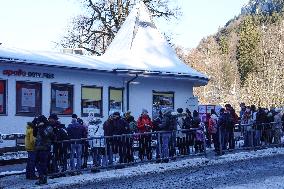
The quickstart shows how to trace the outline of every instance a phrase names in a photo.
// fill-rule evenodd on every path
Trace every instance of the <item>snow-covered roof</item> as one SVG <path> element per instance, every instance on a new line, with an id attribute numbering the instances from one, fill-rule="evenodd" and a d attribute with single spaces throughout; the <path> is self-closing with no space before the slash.
<path id="1" fill-rule="evenodd" d="M 134 7 L 112 42 L 108 48 L 106 52 L 102 57 L 105 61 L 113 63 L 117 65 L 120 64 L 121 68 L 127 68 L 157 71 L 179 73 L 187 74 L 203 78 L 207 78 L 207 76 L 191 68 L 179 59 L 175 52 L 169 44 L 165 38 L 158 30 L 153 21 L 148 9 L 141 0 L 140 4 Z"/>
<path id="2" fill-rule="evenodd" d="M 0 63 L 2 61 L 16 63 L 23 63 L 30 64 L 51 66 L 71 68 L 95 70 L 111 72 L 122 71 L 130 71 L 133 73 L 136 71 L 141 71 L 145 74 L 162 75 L 170 75 L 176 77 L 188 77 L 200 81 L 195 84 L 198 85 L 206 85 L 209 77 L 191 68 L 181 61 L 168 43 L 158 30 L 153 22 L 148 10 L 144 4 L 145 3 L 141 3 L 134 7 L 104 55 L 99 57 L 95 56 L 91 56 L 68 54 L 52 52 L 40 52 L 17 49 L 0 46 Z"/>

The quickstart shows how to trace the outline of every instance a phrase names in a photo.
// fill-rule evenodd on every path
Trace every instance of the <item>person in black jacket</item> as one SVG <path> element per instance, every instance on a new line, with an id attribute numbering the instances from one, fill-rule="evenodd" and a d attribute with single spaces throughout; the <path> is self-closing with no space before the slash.
<path id="1" fill-rule="evenodd" d="M 53 150 L 54 152 L 56 163 L 57 163 L 55 168 L 59 169 L 58 168 L 58 164 L 59 165 L 63 168 L 62 169 L 63 172 L 67 170 L 67 159 L 68 152 L 70 148 L 69 142 L 66 141 L 70 138 L 69 137 L 67 131 L 64 124 L 58 124 L 54 129 L 55 131 L 57 141 L 56 139 L 57 146 L 56 144 L 56 147 L 55 145 Z M 61 142 L 64 141 L 66 142 Z"/>
<path id="2" fill-rule="evenodd" d="M 47 120 L 45 116 L 42 115 L 37 118 L 37 122 L 35 127 L 33 131 L 34 137 L 36 137 L 35 145 L 35 149 L 37 154 L 36 156 L 37 158 L 37 162 L 36 166 L 38 171 L 39 177 L 39 181 L 35 183 L 38 185 L 47 184 L 47 178 L 48 158 L 50 153 L 52 141 L 54 140 L 54 137 L 53 128 L 49 125 Z"/>
<path id="3" fill-rule="evenodd" d="M 128 157 L 130 157 L 130 153 L 129 155 L 128 152 L 129 147 L 126 138 L 126 136 L 119 136 L 113 138 L 113 152 L 115 153 L 119 153 L 120 158 L 119 161 L 121 163 L 125 163 L 128 161 Z M 114 112 L 113 115 L 112 121 L 110 122 L 110 126 L 113 133 L 113 135 L 119 135 L 128 134 L 130 133 L 129 124 L 123 119 L 121 117 L 119 112 Z"/>

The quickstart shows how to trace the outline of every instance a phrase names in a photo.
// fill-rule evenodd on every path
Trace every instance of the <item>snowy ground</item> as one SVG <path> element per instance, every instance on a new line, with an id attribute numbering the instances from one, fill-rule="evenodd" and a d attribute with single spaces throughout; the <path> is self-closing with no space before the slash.
<path id="1" fill-rule="evenodd" d="M 234 154 L 229 154 L 219 157 L 213 157 L 209 158 L 199 157 L 192 159 L 184 159 L 166 164 L 154 164 L 154 163 L 129 167 L 124 169 L 104 171 L 99 173 L 85 173 L 79 176 L 49 179 L 49 184 L 40 188 L 129 188 L 214 188 L 237 187 L 235 186 L 245 187 L 251 183 L 262 183 L 271 186 L 269 180 L 270 179 L 278 180 L 280 185 L 280 177 L 284 176 L 284 166 L 283 162 L 284 156 L 284 148 L 275 148 L 249 152 L 242 152 Z M 34 185 L 34 181 L 29 181 L 25 180 L 24 175 L 17 175 L 0 178 L 0 188 L 39 188 Z M 273 185 L 273 188 L 277 188 L 277 185 Z M 265 183 L 264 178 L 268 179 Z M 284 181 L 282 186 L 284 187 Z"/>

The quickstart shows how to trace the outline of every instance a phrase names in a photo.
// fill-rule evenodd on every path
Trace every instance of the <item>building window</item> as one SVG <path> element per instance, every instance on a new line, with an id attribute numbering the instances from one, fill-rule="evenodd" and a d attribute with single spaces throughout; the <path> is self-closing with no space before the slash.
<path id="1" fill-rule="evenodd" d="M 109 88 L 109 111 L 112 112 L 123 112 L 123 88 Z"/>
<path id="2" fill-rule="evenodd" d="M 82 86 L 81 91 L 81 108 L 82 116 L 88 116 L 89 111 L 90 112 L 92 112 L 97 116 L 102 116 L 102 87 L 86 86 Z"/>
<path id="3" fill-rule="evenodd" d="M 42 111 L 42 84 L 37 82 L 33 82 L 17 81 L 16 84 L 16 115 L 29 116 L 36 116 L 41 115 Z"/>
<path id="4" fill-rule="evenodd" d="M 159 111 L 163 111 L 162 112 L 166 110 L 174 110 L 174 92 L 159 92 L 153 91 L 153 98 L 152 115 L 153 119 L 154 119 L 159 115 Z"/>
<path id="5" fill-rule="evenodd" d="M 6 95 L 7 91 L 6 86 L 6 81 L 4 80 L 0 80 L 0 115 L 4 115 L 7 113 L 6 110 L 7 112 L 6 108 L 7 110 L 6 105 Z"/>
<path id="6" fill-rule="evenodd" d="M 63 84 L 52 84 L 51 87 L 51 113 L 54 113 L 60 115 L 72 115 L 73 113 L 73 85 Z"/>

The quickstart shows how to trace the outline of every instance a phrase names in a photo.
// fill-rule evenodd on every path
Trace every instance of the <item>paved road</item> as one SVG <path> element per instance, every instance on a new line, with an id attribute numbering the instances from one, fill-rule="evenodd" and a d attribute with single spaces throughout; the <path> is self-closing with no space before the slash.
<path id="1" fill-rule="evenodd" d="M 179 188 L 185 188 L 187 189 L 192 188 L 196 189 L 213 188 L 224 188 L 232 186 L 236 186 L 241 184 L 256 183 L 263 181 L 265 179 L 272 177 L 284 176 L 284 155 L 271 157 L 262 159 L 258 159 L 228 163 L 223 165 L 219 165 L 203 167 L 192 169 L 188 169 L 180 170 L 153 175 L 153 174 L 121 180 L 116 180 L 105 182 L 101 182 L 81 187 L 77 189 L 89 189 L 94 188 L 98 189 L 107 188 L 115 189 L 122 188 L 145 189 L 143 188 L 163 189 L 170 188 L 170 189 Z M 282 186 L 279 188 L 284 188 L 284 180 Z"/>

